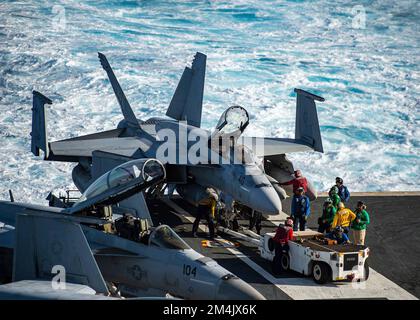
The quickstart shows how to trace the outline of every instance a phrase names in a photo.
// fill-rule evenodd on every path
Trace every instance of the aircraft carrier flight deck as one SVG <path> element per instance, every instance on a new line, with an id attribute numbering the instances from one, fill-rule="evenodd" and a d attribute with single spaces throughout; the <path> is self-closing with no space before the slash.
<path id="1" fill-rule="evenodd" d="M 191 236 L 191 231 L 195 208 L 177 196 L 172 199 L 156 200 L 148 204 L 152 219 L 156 219 L 157 213 L 168 212 L 168 214 L 159 214 L 160 222 L 170 225 L 192 248 L 206 256 L 213 258 L 221 265 L 250 284 L 268 299 L 276 299 L 280 300 L 289 299 L 418 299 L 420 295 L 420 281 L 411 276 L 420 272 L 417 262 L 420 260 L 420 253 L 415 244 L 420 240 L 416 230 L 415 214 L 418 210 L 420 194 L 416 193 L 405 193 L 391 192 L 387 193 L 354 193 L 351 204 L 355 203 L 358 198 L 370 203 L 370 208 L 375 218 L 367 239 L 367 244 L 371 249 L 370 263 L 371 269 L 371 277 L 362 291 L 348 282 L 335 282 L 324 285 L 316 285 L 312 279 L 303 276 L 292 271 L 276 276 L 272 274 L 271 262 L 261 258 L 257 247 L 248 242 L 239 240 L 219 231 L 219 237 L 236 244 L 236 247 L 204 247 L 202 241 L 208 240 L 208 228 L 201 224 L 197 239 Z M 322 203 L 326 195 L 319 197 L 313 204 L 313 212 L 308 223 L 309 228 L 317 229 L 318 210 L 322 210 Z M 273 232 L 282 218 L 277 216 L 275 221 L 263 220 L 261 233 Z M 390 239 L 384 237 L 391 229 L 395 230 L 394 235 L 401 234 Z M 250 222 L 246 220 L 239 220 L 241 227 L 248 228 Z M 290 199 L 283 202 L 285 210 L 289 209 Z M 401 214 L 400 219 L 397 220 L 394 214 L 397 209 Z"/>

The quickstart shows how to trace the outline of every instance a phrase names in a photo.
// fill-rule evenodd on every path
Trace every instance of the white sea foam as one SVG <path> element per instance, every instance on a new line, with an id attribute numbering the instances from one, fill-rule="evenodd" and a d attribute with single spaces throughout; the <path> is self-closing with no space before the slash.
<path id="1" fill-rule="evenodd" d="M 31 90 L 35 89 L 49 96 L 55 102 L 48 110 L 49 139 L 54 140 L 114 128 L 122 117 L 106 76 L 98 63 L 96 51 L 105 52 L 113 66 L 138 117 L 143 119 L 164 114 L 185 64 L 189 64 L 196 50 L 208 54 L 208 66 L 203 117 L 204 127 L 212 128 L 227 105 L 238 104 L 244 106 L 251 115 L 251 123 L 246 135 L 293 137 L 295 99 L 292 93 L 295 87 L 311 90 L 327 99 L 318 106 L 325 153 L 294 154 L 290 157 L 322 191 L 327 189 L 337 175 L 342 176 L 352 191 L 401 190 L 418 190 L 420 130 L 418 30 L 419 3 L 415 1 L 400 1 L 362 2 L 366 10 L 366 29 L 352 28 L 352 6 L 346 1 L 290 1 L 274 3 L 270 1 L 213 1 L 209 2 L 165 1 L 68 1 L 7 2 L 0 5 L 0 197 L 7 198 L 7 189 L 13 189 L 17 200 L 42 201 L 51 189 L 71 187 L 71 164 L 43 162 L 30 154 L 31 106 Z M 60 22 L 53 10 L 54 5 L 63 6 L 65 14 L 65 28 L 53 25 Z"/>

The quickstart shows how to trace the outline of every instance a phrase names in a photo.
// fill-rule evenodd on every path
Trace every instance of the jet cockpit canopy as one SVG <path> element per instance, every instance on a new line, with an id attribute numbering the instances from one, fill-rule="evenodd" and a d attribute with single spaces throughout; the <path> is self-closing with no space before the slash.
<path id="1" fill-rule="evenodd" d="M 249 123 L 249 116 L 247 110 L 240 106 L 231 106 L 222 114 L 216 127 L 216 129 L 221 135 L 228 136 L 232 136 L 240 135 L 245 129 Z"/>
<path id="2" fill-rule="evenodd" d="M 249 116 L 247 112 L 243 107 L 239 106 L 232 106 L 225 110 L 222 114 L 214 131 L 211 136 L 209 145 L 211 145 L 211 149 L 217 152 L 226 159 L 231 159 L 231 152 L 235 146 L 236 142 L 243 132 L 249 123 Z"/>
<path id="3" fill-rule="evenodd" d="M 160 225 L 150 234 L 149 241 L 149 245 L 154 245 L 162 248 L 171 249 L 183 250 L 188 249 L 192 249 L 182 238 L 177 235 L 173 229 L 166 225 Z"/>
<path id="4" fill-rule="evenodd" d="M 135 193 L 143 190 L 150 186 L 155 181 L 160 181 L 166 177 L 166 172 L 164 167 L 161 162 L 155 159 L 136 159 L 122 164 L 105 173 L 92 183 L 70 209 L 70 213 L 74 213 L 94 205 L 98 205 L 102 204 L 107 205 L 113 204 L 123 200 L 129 197 Z"/>

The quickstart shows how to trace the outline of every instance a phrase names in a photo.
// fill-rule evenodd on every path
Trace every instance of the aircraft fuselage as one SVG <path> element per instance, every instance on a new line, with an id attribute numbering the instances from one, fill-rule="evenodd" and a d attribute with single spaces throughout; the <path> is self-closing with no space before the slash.
<path id="1" fill-rule="evenodd" d="M 129 240 L 110 233 L 106 233 L 88 225 L 82 225 L 82 229 L 105 280 L 131 287 L 145 289 L 152 288 L 167 292 L 175 296 L 190 299 L 265 299 L 256 290 L 242 280 L 234 276 L 215 261 L 205 257 L 189 247 L 180 249 L 164 247 L 163 242 L 151 241 L 144 243 Z M 0 201 L 0 221 L 15 227 L 16 215 L 26 213 L 32 215 L 60 218 L 60 215 L 66 215 L 66 218 L 78 220 L 77 216 L 67 216 L 65 209 Z M 159 226 L 155 230 L 163 227 L 172 232 L 169 226 Z M 153 238 L 153 231 L 149 237 Z M 44 235 L 33 235 L 41 237 Z"/>

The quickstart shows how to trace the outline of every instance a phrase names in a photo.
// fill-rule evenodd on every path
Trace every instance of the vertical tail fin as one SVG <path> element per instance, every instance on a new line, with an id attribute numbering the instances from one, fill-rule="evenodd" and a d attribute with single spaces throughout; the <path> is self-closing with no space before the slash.
<path id="1" fill-rule="evenodd" d="M 306 143 L 310 145 L 314 150 L 319 152 L 323 152 L 323 148 L 322 141 L 316 107 L 315 101 L 320 101 L 322 102 L 326 100 L 321 97 L 300 89 L 296 89 L 293 91 L 297 93 L 296 118 L 295 133 L 295 139 Z"/>
<path id="2" fill-rule="evenodd" d="M 176 120 L 186 120 L 188 124 L 192 125 L 199 128 L 201 125 L 202 108 L 204 88 L 206 64 L 206 55 L 199 52 L 197 52 L 194 58 L 191 68 L 187 67 L 185 68 L 168 108 L 166 115 Z"/>
<path id="3" fill-rule="evenodd" d="M 61 279 L 70 283 L 75 283 L 87 285 L 93 289 L 98 293 L 108 294 L 108 290 L 102 275 L 96 262 L 86 238 L 81 228 L 80 224 L 58 218 L 50 218 L 28 214 L 22 215 L 18 214 L 16 217 L 16 231 L 13 276 L 13 281 L 37 279 L 51 279 L 53 276 L 52 271 L 57 267 L 64 268 L 60 272 L 65 272 L 65 279 Z"/>
<path id="4" fill-rule="evenodd" d="M 98 56 L 100 61 L 103 68 L 107 73 L 109 79 L 111 83 L 113 89 L 116 96 L 125 120 L 130 124 L 134 126 L 139 128 L 138 120 L 137 119 L 124 93 L 111 67 L 105 55 L 99 52 L 98 51 Z"/>
<path id="5" fill-rule="evenodd" d="M 46 117 L 45 104 L 52 104 L 51 100 L 40 93 L 36 91 L 33 91 L 33 97 L 32 120 L 32 130 L 31 134 L 32 138 L 31 143 L 31 151 L 35 156 L 39 156 L 39 150 L 43 150 L 45 159 L 47 159 L 49 155 L 49 151 L 47 135 L 46 124 Z"/>

